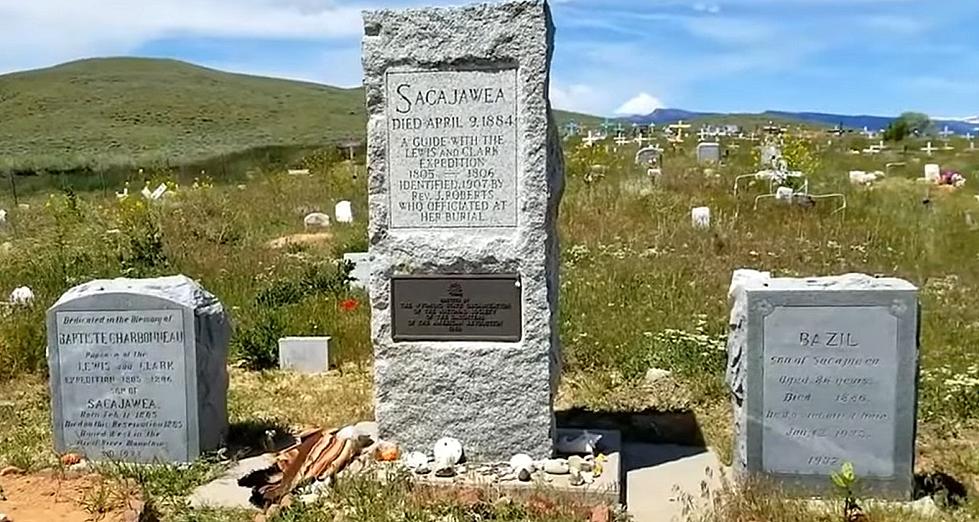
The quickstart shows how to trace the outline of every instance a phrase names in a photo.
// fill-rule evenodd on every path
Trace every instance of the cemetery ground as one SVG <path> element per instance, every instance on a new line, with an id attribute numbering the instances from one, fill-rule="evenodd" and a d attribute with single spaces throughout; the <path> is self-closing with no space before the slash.
<path id="1" fill-rule="evenodd" d="M 607 153 L 603 145 L 579 149 L 574 141 L 565 143 L 567 185 L 561 209 L 561 330 L 563 370 L 558 409 L 583 408 L 613 417 L 615 412 L 670 413 L 695 422 L 705 442 L 726 459 L 730 456 L 731 416 L 723 380 L 728 310 L 727 291 L 734 268 L 754 268 L 789 277 L 860 272 L 903 277 L 922 288 L 921 365 L 916 471 L 924 478 L 943 473 L 967 487 L 968 499 L 928 518 L 885 507 L 868 509 L 868 520 L 969 520 L 979 517 L 979 340 L 979 229 L 976 225 L 979 156 L 940 154 L 934 159 L 890 152 L 871 158 L 846 154 L 861 145 L 821 140 L 795 159 L 812 169 L 811 192 L 844 192 L 849 208 L 837 214 L 828 202 L 807 208 L 763 202 L 753 210 L 758 185 L 732 196 L 734 176 L 758 170 L 746 142 L 724 165 L 706 170 L 694 164 L 692 149 L 665 153 L 662 178 L 655 182 L 632 163 L 635 146 Z M 45 356 L 44 311 L 69 287 L 94 278 L 151 276 L 184 273 L 221 298 L 234 323 L 230 398 L 232 431 L 228 452 L 182 466 L 100 465 L 94 485 L 77 501 L 94 520 L 136 484 L 149 508 L 165 520 L 250 520 L 251 513 L 189 510 L 185 500 L 190 491 L 228 466 L 225 459 L 262 451 L 274 443 L 275 435 L 307 426 L 338 427 L 372 417 L 370 310 L 364 293 L 345 284 L 346 270 L 334 263 L 345 252 L 366 251 L 366 199 L 364 167 L 321 151 L 303 160 L 310 176 L 287 176 L 283 169 L 249 171 L 229 180 L 184 180 L 159 202 L 151 203 L 137 195 L 145 180 L 132 173 L 131 196 L 122 200 L 101 191 L 42 189 L 21 197 L 30 208 L 17 208 L 6 194 L 0 204 L 11 212 L 0 236 L 0 291 L 28 284 L 36 294 L 34 306 L 8 308 L 0 327 L 0 467 L 14 466 L 33 474 L 53 469 L 58 477 L 63 467 L 52 448 Z M 429 494 L 398 478 L 382 486 L 364 476 L 345 477 L 319 504 L 286 508 L 274 520 L 366 520 L 586 520 L 573 503 L 555 501 L 545 491 L 524 503 L 497 502 L 490 491 L 480 498 Z M 704 520 L 773 521 L 844 520 L 774 494 L 767 485 L 711 492 L 715 508 Z M 330 335 L 333 372 L 320 376 L 297 376 L 275 371 L 276 340 L 284 335 Z M 328 212 L 342 198 L 353 201 L 354 222 L 303 234 L 302 217 L 312 211 Z M 967 174 L 969 182 L 959 191 L 946 191 L 913 182 L 931 161 Z M 851 169 L 878 170 L 887 162 L 906 162 L 870 188 L 850 187 L 846 173 Z M 698 231 L 689 224 L 691 207 L 711 207 L 711 229 Z M 150 187 L 174 180 L 168 172 L 145 172 Z M 650 368 L 670 371 L 657 379 Z"/>

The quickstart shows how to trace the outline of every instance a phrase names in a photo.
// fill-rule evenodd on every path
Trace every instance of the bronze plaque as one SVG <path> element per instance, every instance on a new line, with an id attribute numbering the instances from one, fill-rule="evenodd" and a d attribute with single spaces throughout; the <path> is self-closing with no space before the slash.
<path id="1" fill-rule="evenodd" d="M 481 341 L 514 342 L 522 339 L 522 295 L 519 275 L 460 275 L 393 276 L 391 280 L 392 314 L 392 337 L 395 342 L 408 341 Z"/>

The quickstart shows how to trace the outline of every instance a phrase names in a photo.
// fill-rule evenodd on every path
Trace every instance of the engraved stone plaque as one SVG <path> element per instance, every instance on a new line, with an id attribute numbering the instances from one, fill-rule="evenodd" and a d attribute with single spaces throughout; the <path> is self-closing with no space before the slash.
<path id="1" fill-rule="evenodd" d="M 94 460 L 115 459 L 144 462 L 169 459 L 174 455 L 186 455 L 188 434 L 186 384 L 185 330 L 182 310 L 99 311 L 56 312 L 60 403 L 62 407 L 62 428 L 66 447 L 83 453 Z"/>
<path id="2" fill-rule="evenodd" d="M 918 316 L 917 289 L 905 280 L 857 274 L 804 278 L 773 278 L 763 271 L 739 270 L 732 279 L 732 311 L 729 335 L 727 381 L 730 386 L 734 416 L 733 468 L 737 476 L 757 475 L 766 480 L 773 480 L 788 494 L 806 497 L 834 495 L 830 478 L 845 463 L 852 464 L 858 477 L 858 494 L 865 497 L 909 500 L 914 490 L 914 448 L 917 404 Z"/>
<path id="3" fill-rule="evenodd" d="M 514 275 L 457 275 L 453 276 L 408 276 L 392 277 L 391 284 L 393 322 L 392 333 L 393 341 L 521 341 L 521 290 L 519 277 Z"/>
<path id="4" fill-rule="evenodd" d="M 387 72 L 386 77 L 388 149 L 387 154 L 390 189 L 390 228 L 484 228 L 517 226 L 517 133 L 518 127 L 517 70 L 511 69 L 482 70 Z"/>
<path id="5" fill-rule="evenodd" d="M 894 475 L 897 398 L 895 392 L 898 364 L 897 319 L 884 306 L 855 306 L 815 307 L 778 307 L 764 319 L 764 352 L 762 466 L 766 472 L 800 475 L 830 475 L 845 462 L 858 463 L 861 477 L 890 477 Z"/>
<path id="6" fill-rule="evenodd" d="M 149 279 L 94 280 L 67 290 L 47 313 L 49 377 L 54 446 L 57 452 L 78 451 L 93 461 L 152 462 L 190 462 L 203 452 L 219 448 L 227 432 L 227 348 L 231 326 L 219 300 L 184 275 Z"/>

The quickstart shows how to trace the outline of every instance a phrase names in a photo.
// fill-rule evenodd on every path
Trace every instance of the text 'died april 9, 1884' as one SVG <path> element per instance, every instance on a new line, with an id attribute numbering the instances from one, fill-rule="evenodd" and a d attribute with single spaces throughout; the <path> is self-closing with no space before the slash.
<path id="1" fill-rule="evenodd" d="M 517 133 L 518 127 L 516 69 L 494 70 L 389 72 L 386 77 L 388 144 L 388 174 L 390 186 L 390 227 L 395 228 L 460 228 L 513 227 L 517 226 Z"/>

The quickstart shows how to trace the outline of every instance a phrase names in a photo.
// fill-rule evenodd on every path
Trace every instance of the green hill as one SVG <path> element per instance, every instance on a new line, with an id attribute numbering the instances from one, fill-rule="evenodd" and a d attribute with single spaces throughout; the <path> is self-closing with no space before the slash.
<path id="1" fill-rule="evenodd" d="M 155 162 L 175 165 L 268 146 L 320 145 L 363 136 L 365 127 L 364 98 L 362 88 L 345 89 L 309 83 L 228 73 L 172 60 L 132 58 L 107 58 L 77 61 L 49 68 L 0 76 L 0 169 L 65 170 Z M 585 124 L 599 120 L 590 116 L 558 113 L 559 123 L 572 117 Z"/>

